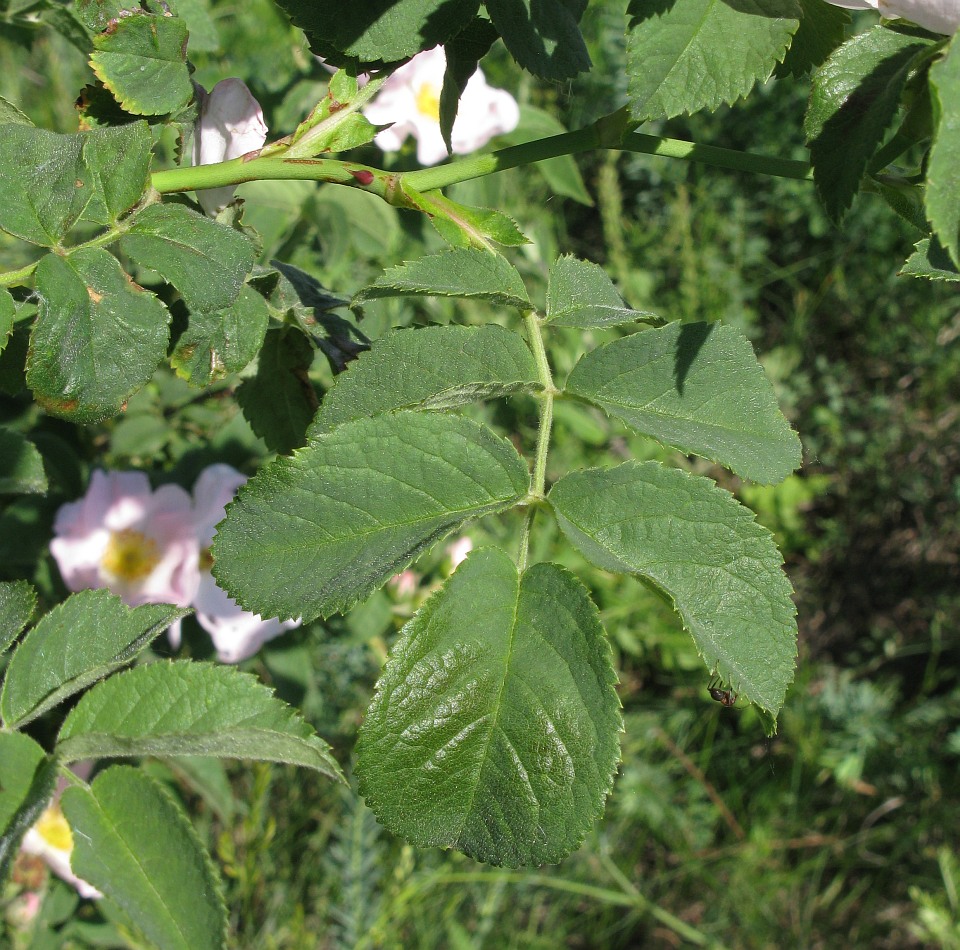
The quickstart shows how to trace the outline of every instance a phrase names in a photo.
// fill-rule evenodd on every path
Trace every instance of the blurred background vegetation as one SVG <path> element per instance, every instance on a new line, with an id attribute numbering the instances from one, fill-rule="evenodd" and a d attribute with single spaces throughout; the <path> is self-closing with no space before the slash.
<path id="1" fill-rule="evenodd" d="M 412 849 L 380 828 L 355 795 L 286 768 L 187 762 L 154 768 L 185 801 L 224 872 L 234 948 L 785 947 L 960 947 L 958 828 L 960 809 L 960 298 L 956 287 L 895 276 L 917 236 L 877 199 L 862 197 L 840 232 L 820 213 L 811 184 L 739 175 L 647 156 L 601 152 L 578 160 L 585 192 L 568 164 L 509 172 L 453 189 L 460 200 L 508 210 L 535 242 L 513 255 L 534 293 L 542 296 L 547 264 L 559 251 L 603 263 L 631 305 L 672 319 L 734 322 L 750 336 L 805 447 L 804 469 L 776 488 L 749 486 L 702 462 L 675 456 L 596 415 L 558 404 L 552 474 L 602 458 L 662 457 L 713 476 L 747 503 L 776 534 L 798 595 L 800 664 L 775 737 L 767 740 L 756 714 L 710 701 L 704 667 L 671 611 L 639 584 L 591 570 L 560 543 L 546 518 L 537 525 L 534 555 L 566 562 L 591 586 L 616 650 L 624 711 L 623 763 L 603 819 L 581 849 L 559 866 L 515 872 L 482 866 L 455 854 Z M 93 466 L 138 467 L 188 486 L 203 464 L 225 460 L 251 473 L 268 453 L 237 409 L 238 377 L 199 391 L 165 370 L 111 423 L 80 429 L 40 415 L 22 389 L 23 336 L 18 335 L 0 359 L 0 418 L 28 430 L 45 455 L 54 489 L 49 497 L 20 499 L 0 506 L 0 574 L 32 577 L 50 603 L 65 594 L 44 547 L 55 508 L 81 494 Z M 306 627 L 275 641 L 248 665 L 309 717 L 348 769 L 356 730 L 392 637 L 448 566 L 441 551 L 419 563 L 417 591 L 390 586 L 345 618 Z M 264 256 L 297 264 L 346 297 L 390 265 L 441 246 L 425 222 L 352 190 L 285 182 L 244 185 L 248 221 L 262 236 Z M 273 136 L 287 133 L 324 92 L 326 75 L 269 0 L 177 0 L 192 26 L 191 57 L 204 86 L 230 75 L 243 77 L 263 105 Z M 518 75 L 500 50 L 485 65 L 490 82 L 515 92 L 531 135 L 557 121 L 574 128 L 623 104 L 622 2 L 594 1 L 584 20 L 596 69 L 572 85 L 540 85 Z M 0 92 L 47 128 L 75 130 L 74 98 L 91 77 L 77 49 L 52 32 L 2 26 Z M 788 77 L 771 82 L 736 107 L 650 128 L 677 137 L 804 160 L 801 125 L 808 84 Z M 22 879 L 2 897 L 11 947 L 116 946 L 113 926 L 69 890 L 54 879 L 34 927 L 18 928 L 13 910 Z M 396 301 L 371 303 L 361 327 L 371 339 L 393 326 L 513 319 L 478 305 Z M 534 415 L 522 399 L 472 409 L 530 448 Z M 557 331 L 550 339 L 559 375 L 606 334 Z M 474 542 L 509 538 L 518 526 L 509 516 L 471 531 Z M 372 147 L 359 158 L 411 167 L 412 154 L 384 157 Z M 0 236 L 0 254 L 14 267 L 22 247 Z M 198 658 L 212 651 L 196 628 L 187 643 Z M 331 382 L 322 358 L 311 371 L 318 392 Z"/>

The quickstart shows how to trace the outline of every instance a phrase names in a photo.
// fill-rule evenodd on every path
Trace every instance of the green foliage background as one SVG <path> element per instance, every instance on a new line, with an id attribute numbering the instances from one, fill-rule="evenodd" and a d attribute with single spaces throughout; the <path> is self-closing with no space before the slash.
<path id="1" fill-rule="evenodd" d="M 224 869 L 233 947 L 434 947 L 836 946 L 960 946 L 955 834 L 960 797 L 960 698 L 957 620 L 960 616 L 960 319 L 956 286 L 896 277 L 891 261 L 905 259 L 917 237 L 877 199 L 861 198 L 838 231 L 820 209 L 810 183 L 750 178 L 639 155 L 599 153 L 578 161 L 592 205 L 556 196 L 544 176 L 518 170 L 451 189 L 454 199 L 507 210 L 536 241 L 512 257 L 529 286 L 543 295 L 547 263 L 561 250 L 603 263 L 631 305 L 674 319 L 730 322 L 749 334 L 805 447 L 804 470 L 776 488 L 743 486 L 706 463 L 676 460 L 736 491 L 776 533 L 798 594 L 801 666 L 771 741 L 754 714 L 712 704 L 694 648 L 667 606 L 635 582 L 587 571 L 543 524 L 534 556 L 555 558 L 588 579 L 615 648 L 625 720 L 623 763 L 604 817 L 581 850 L 557 867 L 514 873 L 483 867 L 457 855 L 414 850 L 380 829 L 358 798 L 282 766 L 152 768 L 189 806 L 200 834 Z M 200 391 L 164 370 L 112 421 L 81 430 L 35 413 L 19 374 L 25 340 L 16 334 L 0 359 L 0 418 L 31 432 L 50 472 L 52 492 L 0 506 L 0 570 L 33 578 L 48 606 L 65 595 L 43 543 L 58 505 L 81 494 L 92 464 L 155 467 L 157 476 L 189 485 L 203 465 L 223 460 L 250 472 L 269 453 L 235 408 L 235 377 Z M 422 221 L 356 191 L 296 182 L 247 184 L 247 220 L 262 234 L 264 258 L 289 260 L 344 297 L 370 282 L 385 265 L 442 247 Z M 252 663 L 281 697 L 298 705 L 348 766 L 359 720 L 386 652 L 414 604 L 391 591 L 330 622 L 316 622 L 273 643 Z M 326 75 L 269 0 L 239 3 L 179 0 L 190 22 L 197 79 L 208 87 L 227 74 L 243 77 L 262 103 L 273 137 L 290 131 L 323 91 Z M 487 78 L 515 92 L 525 108 L 545 110 L 573 129 L 618 106 L 623 95 L 613 53 L 623 42 L 622 4 L 591 3 L 583 20 L 595 69 L 573 85 L 522 82 L 494 52 Z M 788 75 L 764 87 L 745 105 L 660 124 L 663 134 L 804 160 L 802 117 L 809 84 Z M 0 45 L 0 92 L 49 129 L 74 131 L 73 95 L 90 77 L 81 55 L 58 36 L 22 29 L 23 46 Z M 561 402 L 556 411 L 555 475 L 605 451 L 609 462 L 664 453 L 603 416 L 568 413 Z M 33 933 L 6 926 L 14 947 L 110 945 L 116 930 L 90 907 L 69 923 L 73 892 L 53 882 Z M 391 326 L 470 321 L 478 304 L 433 300 L 370 300 L 363 329 L 372 339 Z M 568 331 L 555 368 L 565 374 L 586 348 L 617 337 L 617 331 Z M 532 445 L 535 437 L 513 407 L 501 402 L 469 410 Z M 422 564 L 424 590 L 447 570 L 437 554 Z M 16 267 L 25 245 L 0 237 L 6 267 Z M 193 656 L 209 655 L 207 639 L 187 624 Z M 318 393 L 331 381 L 324 360 L 310 368 Z M 411 153 L 391 160 L 410 167 Z"/>

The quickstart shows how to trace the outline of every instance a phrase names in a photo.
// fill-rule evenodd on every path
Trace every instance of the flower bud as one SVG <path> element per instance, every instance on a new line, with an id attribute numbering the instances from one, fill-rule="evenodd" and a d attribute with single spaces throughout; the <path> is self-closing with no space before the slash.
<path id="1" fill-rule="evenodd" d="M 192 165 L 212 164 L 230 160 L 260 149 L 266 140 L 267 129 L 260 106 L 243 81 L 232 78 L 219 81 L 209 93 L 198 86 L 200 110 L 194 129 L 192 156 Z M 213 216 L 230 201 L 235 191 L 234 185 L 197 191 L 197 198 L 207 213 Z"/>

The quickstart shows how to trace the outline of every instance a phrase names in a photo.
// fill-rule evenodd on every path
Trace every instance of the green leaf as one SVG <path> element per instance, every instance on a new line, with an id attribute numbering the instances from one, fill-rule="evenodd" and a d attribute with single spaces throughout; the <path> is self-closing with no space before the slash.
<path id="1" fill-rule="evenodd" d="M 590 68 L 591 60 L 578 24 L 587 4 L 587 0 L 484 0 L 487 11 L 513 57 L 523 68 L 544 79 L 557 80 L 569 79 Z"/>
<path id="2" fill-rule="evenodd" d="M 520 246 L 529 242 L 509 216 L 497 210 L 469 207 L 453 201 L 438 191 L 421 194 L 401 180 L 401 189 L 409 202 L 409 207 L 425 212 L 443 240 L 454 247 L 477 248 L 496 253 L 495 245 Z"/>
<path id="3" fill-rule="evenodd" d="M 799 27 L 794 35 L 790 48 L 781 65 L 774 71 L 777 77 L 789 75 L 801 79 L 812 69 L 822 64 L 843 41 L 846 27 L 850 22 L 850 13 L 823 0 L 799 0 L 802 11 Z"/>
<path id="4" fill-rule="evenodd" d="M 27 362 L 27 383 L 46 412 L 86 423 L 97 422 L 121 411 L 126 400 L 149 379 L 167 351 L 170 314 L 158 299 L 131 281 L 114 257 L 101 248 L 87 248 L 65 257 L 49 254 L 41 260 L 35 274 L 40 303 Z"/>
<path id="5" fill-rule="evenodd" d="M 605 570 L 638 575 L 666 595 L 680 614 L 709 670 L 717 672 L 732 689 L 775 716 L 793 677 L 797 648 L 796 610 L 791 599 L 792 588 L 782 569 L 782 558 L 769 531 L 755 523 L 754 514 L 709 480 L 652 462 L 627 462 L 611 470 L 594 469 L 570 474 L 556 482 L 549 497 L 565 535 L 589 560 Z"/>
<path id="6" fill-rule="evenodd" d="M 414 330 L 399 330 L 380 338 L 342 373 L 326 396 L 308 434 L 318 435 L 350 420 L 406 408 L 448 409 L 478 400 L 500 397 L 519 391 L 539 388 L 536 365 L 530 351 L 519 335 L 495 324 L 481 327 L 440 326 Z"/>
<path id="7" fill-rule="evenodd" d="M 940 243 L 949 253 L 955 264 L 960 264 L 960 43 L 954 38 L 943 57 L 930 68 L 930 92 L 933 108 L 934 136 L 926 172 L 926 208 L 930 223 Z"/>
<path id="8" fill-rule="evenodd" d="M 251 675 L 228 666 L 189 661 L 143 664 L 108 679 L 89 691 L 66 718 L 58 738 L 57 753 L 65 761 L 104 757 L 201 755 L 287 763 L 319 771 L 333 778 L 343 779 L 339 768 L 328 747 L 299 715 Z"/>
<path id="9" fill-rule="evenodd" d="M 420 846 L 454 847 L 480 861 L 513 866 L 557 862 L 578 846 L 603 807 L 616 767 L 621 722 L 610 651 L 596 608 L 581 583 L 557 564 L 538 564 L 520 575 L 511 559 L 500 550 L 489 548 L 474 552 L 405 627 L 393 649 L 361 729 L 357 752 L 360 792 L 383 825 Z"/>
<path id="10" fill-rule="evenodd" d="M 746 95 L 758 81 L 765 81 L 785 55 L 792 36 L 799 26 L 800 8 L 797 0 L 631 0 L 627 12 L 632 18 L 628 29 L 627 56 L 631 116 L 637 121 L 674 116 L 729 104 Z"/>
<path id="11" fill-rule="evenodd" d="M 471 77 L 476 71 L 480 59 L 487 54 L 498 37 L 498 33 L 490 21 L 478 16 L 445 45 L 446 64 L 439 104 L 439 118 L 442 136 L 448 152 L 452 153 L 451 134 L 458 111 L 459 101 Z"/>
<path id="12" fill-rule="evenodd" d="M 259 355 L 256 374 L 243 382 L 237 391 L 236 397 L 244 416 L 255 433 L 264 440 L 271 452 L 288 453 L 306 443 L 306 433 L 317 407 L 318 396 L 307 373 L 314 359 L 314 349 L 303 333 L 292 327 L 268 329 Z"/>
<path id="13" fill-rule="evenodd" d="M 568 197 L 589 207 L 595 204 L 585 186 L 574 156 L 565 155 L 537 162 L 532 167 L 542 175 L 554 194 Z M 529 105 L 521 105 L 520 110 L 520 120 L 516 129 L 497 138 L 506 145 L 516 145 L 564 133 L 569 130 L 551 113 Z"/>
<path id="14" fill-rule="evenodd" d="M 137 214 L 132 225 L 120 241 L 122 249 L 139 264 L 154 270 L 176 287 L 191 310 L 210 311 L 228 308 L 239 295 L 245 279 L 252 270 L 255 258 L 255 246 L 241 233 L 178 204 L 154 204 Z"/>
<path id="15" fill-rule="evenodd" d="M 354 297 L 354 306 L 370 299 L 407 295 L 447 296 L 488 300 L 494 304 L 514 307 L 523 310 L 532 308 L 521 275 L 502 256 L 475 248 L 456 248 L 390 268 L 370 286 L 363 289 Z"/>
<path id="16" fill-rule="evenodd" d="M 180 376 L 196 386 L 205 386 L 230 374 L 241 371 L 257 354 L 263 342 L 269 320 L 268 307 L 262 296 L 246 285 L 232 306 L 224 310 L 209 312 L 191 312 L 187 327 L 178 339 L 170 359 L 173 367 Z"/>
<path id="17" fill-rule="evenodd" d="M 340 0 L 276 0 L 294 24 L 304 30 L 314 53 L 337 65 L 344 65 L 355 60 L 356 65 L 373 66 L 409 58 L 422 50 L 431 48 L 453 37 L 477 12 L 480 0 L 365 0 L 361 3 L 345 4 Z"/>
<path id="18" fill-rule="evenodd" d="M 4 836 L 8 833 L 11 822 L 27 799 L 35 773 L 46 757 L 42 747 L 25 735 L 12 732 L 0 732 L 0 836 Z"/>
<path id="19" fill-rule="evenodd" d="M 56 760 L 47 758 L 42 748 L 30 738 L 20 733 L 0 732 L 0 889 L 4 886 L 23 837 L 44 811 L 54 791 L 57 768 Z"/>
<path id="20" fill-rule="evenodd" d="M 3 97 L 0 97 L 0 125 L 9 124 L 20 124 L 29 126 L 33 125 L 32 121 L 14 105 Z"/>
<path id="21" fill-rule="evenodd" d="M 9 339 L 13 332 L 14 325 L 16 314 L 16 305 L 12 296 L 5 288 L 0 287 L 0 354 L 4 350 Z"/>
<path id="22" fill-rule="evenodd" d="M 825 208 L 837 222 L 851 205 L 858 191 L 869 161 L 880 146 L 897 113 L 902 91 L 918 57 L 924 53 L 934 40 L 878 26 L 854 37 L 837 49 L 813 76 L 813 90 L 803 126 L 810 150 L 816 188 Z"/>
<path id="23" fill-rule="evenodd" d="M 81 22 L 92 32 L 99 32 L 104 30 L 112 19 L 119 17 L 120 11 L 129 5 L 129 0 L 73 0 L 73 6 Z"/>
<path id="24" fill-rule="evenodd" d="M 561 256 L 550 266 L 546 306 L 545 322 L 561 326 L 604 328 L 630 322 L 662 322 L 661 318 L 651 312 L 631 310 L 623 301 L 610 279 L 599 265 L 569 256 Z"/>
<path id="25" fill-rule="evenodd" d="M 346 610 L 404 568 L 423 551 L 472 519 L 512 508 L 526 496 L 529 484 L 527 467 L 512 445 L 484 426 L 457 416 L 402 411 L 346 423 L 314 440 L 291 457 L 279 457 L 266 466 L 242 488 L 219 527 L 214 544 L 215 574 L 221 586 L 244 606 L 264 616 L 303 617 L 304 621 Z"/>
<path id="26" fill-rule="evenodd" d="M 139 11 L 128 11 L 124 16 L 109 23 L 105 31 L 94 36 L 93 43 L 95 51 L 90 58 L 91 68 L 127 112 L 136 115 L 158 116 L 177 112 L 189 102 L 193 95 L 193 88 L 186 62 L 187 24 L 178 17 L 155 15 Z"/>
<path id="27" fill-rule="evenodd" d="M 295 144 L 308 133 L 322 126 L 322 130 L 314 131 L 309 155 L 319 155 L 323 153 L 336 153 L 355 148 L 372 141 L 377 132 L 377 127 L 354 109 L 346 108 L 357 99 L 359 86 L 356 79 L 340 69 L 331 79 L 327 93 L 299 125 L 293 134 L 290 144 Z"/>
<path id="28" fill-rule="evenodd" d="M 108 214 L 109 223 L 115 224 L 118 218 L 133 207 L 141 198 L 148 183 L 152 149 L 152 139 L 147 122 L 138 121 L 121 127 L 95 129 L 85 134 L 84 159 L 91 173 L 92 184 L 102 199 Z"/>
<path id="29" fill-rule="evenodd" d="M 780 482 L 801 464 L 801 445 L 798 436 L 781 413 L 774 392 L 747 339 L 738 329 L 718 324 L 674 323 L 613 341 L 584 355 L 571 372 L 565 388 L 568 393 L 591 401 L 636 430 L 682 451 L 699 455 L 726 466 L 743 477 L 766 484 Z"/>
<path id="30" fill-rule="evenodd" d="M 30 620 L 36 606 L 37 597 L 34 588 L 25 579 L 8 582 L 0 582 L 0 653 L 6 651 Z"/>
<path id="31" fill-rule="evenodd" d="M 61 135 L 22 124 L 4 125 L 0 139 L 0 228 L 26 241 L 45 246 L 56 246 L 82 214 L 92 194 L 91 175 L 83 159 L 84 135 Z"/>
<path id="32" fill-rule="evenodd" d="M 20 433 L 4 426 L 0 426 L 0 494 L 43 494 L 47 491 L 48 485 L 42 458 L 35 445 Z"/>
<path id="33" fill-rule="evenodd" d="M 227 921 L 219 879 L 191 823 L 162 786 L 132 766 L 115 766 L 98 774 L 89 790 L 75 786 L 65 790 L 61 804 L 75 841 L 71 862 L 73 871 L 119 905 L 151 946 L 164 950 L 220 950 L 225 945 Z"/>
<path id="34" fill-rule="evenodd" d="M 23 725 L 133 659 L 157 636 L 176 620 L 190 611 L 168 605 L 146 605 L 129 609 L 114 595 L 102 589 L 77 592 L 44 616 L 22 641 L 11 659 L 0 697 L 0 713 L 6 726 Z"/>
<path id="35" fill-rule="evenodd" d="M 923 239 L 915 245 L 915 250 L 899 273 L 902 276 L 922 277 L 934 280 L 960 281 L 960 272 L 936 237 Z"/>

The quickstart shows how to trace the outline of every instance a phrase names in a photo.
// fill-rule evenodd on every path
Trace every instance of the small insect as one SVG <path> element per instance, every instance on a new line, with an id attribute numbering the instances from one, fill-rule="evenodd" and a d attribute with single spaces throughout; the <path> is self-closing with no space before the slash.
<path id="1" fill-rule="evenodd" d="M 736 704 L 738 694 L 731 689 L 723 687 L 722 682 L 719 677 L 715 677 L 708 686 L 708 692 L 712 699 L 727 708 L 732 707 Z"/>

